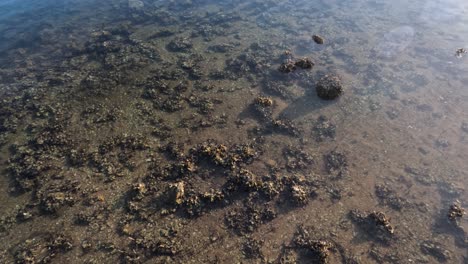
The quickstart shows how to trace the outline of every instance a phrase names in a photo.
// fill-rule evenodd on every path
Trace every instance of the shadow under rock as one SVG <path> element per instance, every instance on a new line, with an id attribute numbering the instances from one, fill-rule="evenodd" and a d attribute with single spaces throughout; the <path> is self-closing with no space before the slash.
<path id="1" fill-rule="evenodd" d="M 286 118 L 292 120 L 306 115 L 319 109 L 335 104 L 339 100 L 329 101 L 323 100 L 316 96 L 315 94 L 313 95 L 308 94 L 294 101 L 285 108 L 279 115 L 280 118 Z"/>

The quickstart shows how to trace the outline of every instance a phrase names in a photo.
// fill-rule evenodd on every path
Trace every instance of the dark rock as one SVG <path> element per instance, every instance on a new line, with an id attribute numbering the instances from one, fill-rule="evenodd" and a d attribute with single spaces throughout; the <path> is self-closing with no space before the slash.
<path id="1" fill-rule="evenodd" d="M 450 206 L 449 211 L 447 215 L 450 221 L 455 221 L 459 218 L 463 217 L 464 213 L 465 215 L 465 209 L 460 206 L 459 202 L 456 202 Z"/>
<path id="2" fill-rule="evenodd" d="M 312 69 L 315 64 L 314 63 L 311 59 L 304 57 L 305 58 L 296 59 L 295 61 L 291 59 L 287 59 L 279 66 L 278 70 L 281 72 L 285 73 L 289 73 L 294 71 L 298 68 L 305 69 Z"/>
<path id="3" fill-rule="evenodd" d="M 268 124 L 267 129 L 269 131 L 276 133 L 284 134 L 294 136 L 299 136 L 301 132 L 299 128 L 297 128 L 295 124 L 290 120 L 285 118 L 280 119 L 272 120 L 271 124 Z"/>
<path id="4" fill-rule="evenodd" d="M 312 69 L 315 64 L 314 63 L 311 59 L 305 57 L 296 60 L 295 63 L 296 66 L 302 69 Z"/>
<path id="5" fill-rule="evenodd" d="M 324 44 L 324 38 L 318 35 L 313 35 L 312 38 L 313 39 L 315 43 L 320 44 Z"/>
<path id="6" fill-rule="evenodd" d="M 321 78 L 318 82 L 316 86 L 316 90 L 318 97 L 319 97 L 326 100 L 332 100 L 338 97 L 342 94 L 344 90 L 343 86 L 339 77 L 335 75 L 325 75 L 325 76 Z"/>
<path id="7" fill-rule="evenodd" d="M 229 211 L 225 217 L 225 221 L 226 225 L 238 234 L 242 234 L 251 233 L 255 231 L 261 224 L 268 222 L 272 220 L 276 217 L 276 213 L 272 209 L 267 206 L 262 207 L 258 205 L 254 204 L 247 200 L 245 208 Z"/>
<path id="8" fill-rule="evenodd" d="M 248 241 L 244 243 L 242 251 L 243 255 L 248 259 L 256 259 L 263 258 L 263 255 L 261 251 L 261 244 L 263 244 L 259 241 L 254 239 L 248 239 Z"/>

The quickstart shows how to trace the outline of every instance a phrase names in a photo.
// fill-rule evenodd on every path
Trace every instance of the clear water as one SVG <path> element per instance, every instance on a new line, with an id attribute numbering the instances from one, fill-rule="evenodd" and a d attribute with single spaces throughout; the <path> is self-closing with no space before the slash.
<path id="1" fill-rule="evenodd" d="M 0 190 L 1 234 L 0 259 L 2 263 L 405 263 L 467 263 L 467 217 L 462 214 L 451 221 L 448 216 L 452 205 L 467 207 L 468 112 L 468 56 L 459 48 L 468 48 L 468 4 L 462 0 L 394 1 L 247 1 L 243 0 L 195 1 L 28 1 L 0 1 Z M 316 85 L 324 75 L 337 75 L 345 90 L 337 100 L 325 101 L 316 96 Z M 285 59 L 311 58 L 316 66 L 287 73 L 277 70 Z M 324 37 L 324 44 L 316 44 L 311 37 L 316 34 Z M 379 222 L 373 217 L 379 214 L 387 220 Z"/>

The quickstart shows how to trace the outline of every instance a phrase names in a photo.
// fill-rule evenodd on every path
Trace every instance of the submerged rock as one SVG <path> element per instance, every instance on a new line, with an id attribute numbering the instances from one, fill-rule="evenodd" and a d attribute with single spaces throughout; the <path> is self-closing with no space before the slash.
<path id="1" fill-rule="evenodd" d="M 466 133 L 468 133 L 468 122 L 463 122 L 461 126 L 462 131 Z"/>
<path id="2" fill-rule="evenodd" d="M 128 0 L 128 5 L 130 9 L 139 10 L 140 10 L 144 7 L 144 3 L 142 1 L 138 0 Z"/>
<path id="3" fill-rule="evenodd" d="M 325 75 L 325 76 L 321 78 L 318 82 L 316 86 L 316 90 L 318 97 L 319 97 L 326 100 L 332 100 L 340 96 L 343 92 L 343 86 L 339 77 L 335 75 Z"/>
<path id="4" fill-rule="evenodd" d="M 427 255 L 430 255 L 437 259 L 437 260 L 441 262 L 445 262 L 451 258 L 451 254 L 449 250 L 445 249 L 442 244 L 428 240 L 421 243 L 420 248 L 423 253 Z"/>
<path id="5" fill-rule="evenodd" d="M 384 35 L 380 43 L 379 42 L 375 49 L 378 57 L 384 58 L 388 59 L 397 57 L 400 54 L 413 42 L 415 35 L 415 31 L 413 27 L 407 26 L 402 26 L 391 30 Z"/>
<path id="6" fill-rule="evenodd" d="M 167 46 L 168 50 L 174 52 L 185 52 L 191 49 L 193 45 L 191 41 L 187 38 L 180 37 L 176 37 L 175 39 L 170 42 Z"/>
<path id="7" fill-rule="evenodd" d="M 322 142 L 328 139 L 334 140 L 333 139 L 335 138 L 336 134 L 336 125 L 329 120 L 326 116 L 320 115 L 312 129 L 312 133 L 314 136 L 317 142 Z"/>
<path id="8" fill-rule="evenodd" d="M 313 35 L 312 38 L 313 39 L 315 43 L 320 44 L 324 44 L 324 38 L 318 35 Z"/>

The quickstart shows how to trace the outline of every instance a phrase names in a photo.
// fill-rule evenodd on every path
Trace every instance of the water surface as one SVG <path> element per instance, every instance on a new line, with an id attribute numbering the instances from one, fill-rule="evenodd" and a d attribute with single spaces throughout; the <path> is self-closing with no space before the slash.
<path id="1" fill-rule="evenodd" d="M 467 215 L 448 219 L 451 206 L 467 207 L 468 101 L 468 57 L 455 55 L 458 48 L 468 48 L 468 4 L 460 0 L 430 1 L 280 1 L 210 0 L 140 1 L 34 1 L 0 0 L 0 207 L 1 263 L 406 263 L 467 263 Z M 325 101 L 316 96 L 316 85 L 324 75 L 338 75 L 345 91 L 337 100 Z M 315 67 L 286 73 L 277 70 L 283 61 L 310 58 Z M 325 44 L 316 44 L 311 36 L 322 35 Z"/>

